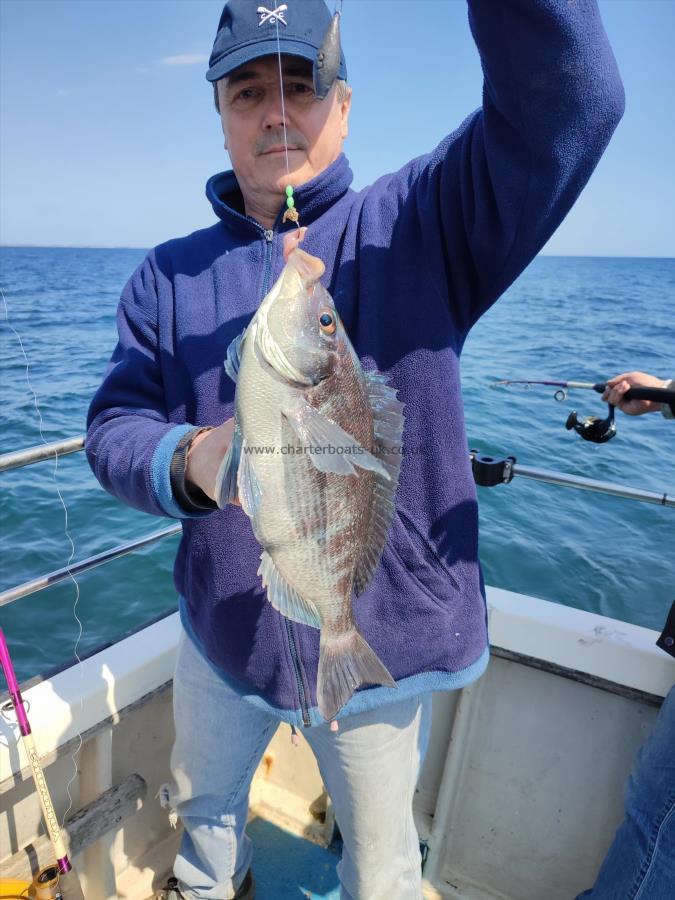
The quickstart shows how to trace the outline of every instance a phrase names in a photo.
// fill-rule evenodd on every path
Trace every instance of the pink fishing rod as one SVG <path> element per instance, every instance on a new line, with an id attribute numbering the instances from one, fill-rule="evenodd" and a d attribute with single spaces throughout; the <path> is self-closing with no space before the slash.
<path id="1" fill-rule="evenodd" d="M 79 878 L 68 857 L 61 829 L 58 822 L 44 774 L 35 745 L 30 725 L 3 631 L 0 627 L 0 662 L 6 679 L 27 757 L 30 764 L 33 778 L 42 810 L 46 828 L 56 856 L 59 878 L 58 884 L 63 900 L 84 900 Z"/>

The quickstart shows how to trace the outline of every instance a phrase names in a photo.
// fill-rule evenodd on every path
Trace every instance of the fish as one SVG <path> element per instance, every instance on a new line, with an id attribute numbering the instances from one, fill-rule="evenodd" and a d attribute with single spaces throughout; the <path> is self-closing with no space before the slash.
<path id="1" fill-rule="evenodd" d="M 286 265 L 245 330 L 229 345 L 224 368 L 235 384 L 233 440 L 217 474 L 216 494 L 219 507 L 238 499 L 262 548 L 259 572 L 270 605 L 290 620 L 320 629 L 317 693 L 318 709 L 326 721 L 332 720 L 362 684 L 396 686 L 390 672 L 357 629 L 353 605 L 372 580 L 382 554 L 394 510 L 402 456 L 404 406 L 384 374 L 363 369 L 329 293 L 320 281 L 325 269 L 323 262 L 296 246 L 302 235 L 287 244 Z"/>
<path id="2" fill-rule="evenodd" d="M 314 89 L 316 97 L 321 100 L 325 99 L 338 76 L 341 59 L 340 13 L 336 11 L 324 35 L 323 40 L 313 64 L 313 73 Z"/>

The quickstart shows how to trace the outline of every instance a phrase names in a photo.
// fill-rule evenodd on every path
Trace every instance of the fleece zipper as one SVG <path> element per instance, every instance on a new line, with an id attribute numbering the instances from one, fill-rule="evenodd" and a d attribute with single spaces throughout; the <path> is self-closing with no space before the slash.
<path id="1" fill-rule="evenodd" d="M 292 624 L 289 620 L 284 617 L 289 645 L 290 653 L 293 665 L 297 684 L 303 723 L 303 727 L 309 727 L 311 724 L 305 690 L 301 675 L 297 647 L 293 633 Z"/>

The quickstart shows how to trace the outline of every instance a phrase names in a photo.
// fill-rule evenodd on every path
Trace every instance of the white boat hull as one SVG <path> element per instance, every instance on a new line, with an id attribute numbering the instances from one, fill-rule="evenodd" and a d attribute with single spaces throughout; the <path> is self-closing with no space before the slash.
<path id="1" fill-rule="evenodd" d="M 494 653 L 485 677 L 457 694 L 436 694 L 431 744 L 418 786 L 415 811 L 421 839 L 429 846 L 424 871 L 427 897 L 526 900 L 568 900 L 591 884 L 621 817 L 623 788 L 636 754 L 650 731 L 659 703 L 674 681 L 673 661 L 654 646 L 656 632 L 533 598 L 489 588 L 490 632 Z M 74 773 L 70 754 L 84 734 L 77 776 L 71 787 L 74 812 L 92 802 L 103 792 L 136 772 L 147 782 L 147 793 L 139 808 L 75 858 L 87 900 L 144 900 L 158 888 L 169 871 L 179 836 L 157 798 L 160 785 L 167 780 L 172 739 L 171 682 L 180 626 L 174 614 L 25 692 L 34 733 L 56 809 L 62 815 L 68 805 L 66 785 Z M 331 830 L 330 803 L 326 824 L 315 817 L 322 793 L 321 779 L 306 742 L 294 749 L 284 724 L 270 744 L 251 791 L 253 811 L 319 843 Z M 0 723 L 0 787 L 3 803 L 0 832 L 5 874 L 27 857 L 24 850 L 41 833 L 40 810 L 17 733 L 6 716 Z"/>

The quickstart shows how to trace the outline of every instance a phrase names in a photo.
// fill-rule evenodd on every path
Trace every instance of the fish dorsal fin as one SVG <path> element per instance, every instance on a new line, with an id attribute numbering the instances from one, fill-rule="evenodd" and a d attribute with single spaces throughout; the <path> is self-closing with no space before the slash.
<path id="1" fill-rule="evenodd" d="M 372 510 L 369 529 L 362 555 L 356 567 L 354 582 L 355 595 L 359 596 L 371 581 L 380 559 L 385 544 L 388 531 L 395 509 L 394 499 L 398 483 L 402 457 L 401 451 L 404 420 L 403 413 L 404 405 L 396 397 L 396 390 L 385 382 L 387 377 L 377 372 L 364 373 L 366 385 L 374 415 L 374 435 L 376 447 L 380 448 L 376 455 L 387 471 L 388 478 L 376 473 Z"/>
<path id="2" fill-rule="evenodd" d="M 299 623 L 308 625 L 315 628 L 321 627 L 318 611 L 312 602 L 303 598 L 285 579 L 278 569 L 268 552 L 263 550 L 258 571 L 270 602 L 275 609 L 287 618 Z"/>
<path id="3" fill-rule="evenodd" d="M 238 376 L 241 359 L 241 348 L 244 337 L 246 333 L 246 327 L 239 335 L 232 340 L 228 347 L 224 364 L 225 372 L 236 384 Z"/>

